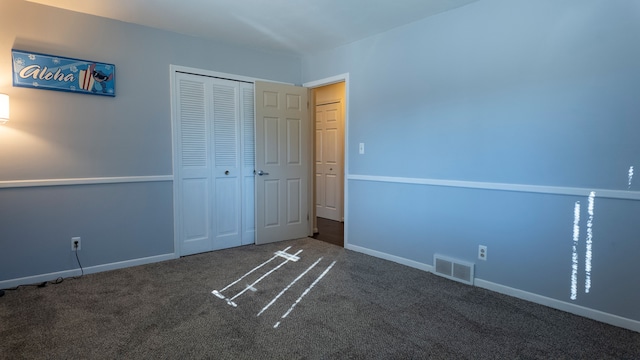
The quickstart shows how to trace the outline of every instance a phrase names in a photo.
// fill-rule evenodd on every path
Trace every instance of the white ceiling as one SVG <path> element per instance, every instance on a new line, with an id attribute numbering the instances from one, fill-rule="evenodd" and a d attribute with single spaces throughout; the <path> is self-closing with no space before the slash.
<path id="1" fill-rule="evenodd" d="M 171 31 L 187 35 L 298 54 L 307 54 L 337 47 L 432 15 L 459 7 L 478 0 L 107 0 L 25 0 L 41 4 Z"/>

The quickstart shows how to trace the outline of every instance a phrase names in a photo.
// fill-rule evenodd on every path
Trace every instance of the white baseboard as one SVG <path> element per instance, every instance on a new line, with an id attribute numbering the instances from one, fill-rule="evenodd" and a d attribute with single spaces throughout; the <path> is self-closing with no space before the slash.
<path id="1" fill-rule="evenodd" d="M 638 332 L 640 332 L 640 321 L 629 319 L 616 315 L 589 308 L 559 300 L 528 292 L 476 278 L 475 285 L 479 287 L 514 297 L 550 307 L 556 309 L 612 325 Z"/>
<path id="2" fill-rule="evenodd" d="M 433 270 L 433 266 L 408 259 L 366 248 L 355 245 L 349 244 L 345 244 L 345 249 L 351 250 L 375 257 L 398 263 L 403 265 L 422 270 L 430 272 L 434 271 Z"/>
<path id="3" fill-rule="evenodd" d="M 594 320 L 638 332 L 640 332 L 640 321 L 633 320 L 619 316 L 551 298 L 491 282 L 477 278 L 474 281 L 474 285 L 488 290 L 507 295 L 577 315 Z M 345 245 L 346 249 L 351 250 L 375 257 L 387 260 L 418 269 L 426 271 L 433 272 L 433 266 L 393 255 L 362 247 L 354 245 Z"/>
<path id="4" fill-rule="evenodd" d="M 174 259 L 178 257 L 176 254 L 170 253 L 172 254 L 167 254 L 148 257 L 135 259 L 112 263 L 94 266 L 83 268 L 85 275 L 95 273 L 112 270 L 130 267 L 164 261 Z M 61 278 L 73 277 L 81 275 L 81 270 L 79 268 L 75 269 L 52 273 L 42 274 L 20 278 L 0 281 L 0 289 L 4 289 L 16 287 L 22 285 L 34 284 L 48 281 L 52 281 Z"/>

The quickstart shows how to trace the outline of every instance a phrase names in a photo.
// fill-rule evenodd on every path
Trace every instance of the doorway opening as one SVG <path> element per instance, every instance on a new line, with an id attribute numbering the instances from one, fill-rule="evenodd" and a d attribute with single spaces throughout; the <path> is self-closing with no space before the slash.
<path id="1" fill-rule="evenodd" d="M 319 240 L 339 246 L 344 247 L 344 222 L 336 221 L 318 217 L 316 219 L 317 228 L 317 232 L 313 233 L 313 238 Z"/>
<path id="2" fill-rule="evenodd" d="M 345 117 L 346 111 L 345 80 L 331 84 L 312 88 L 311 93 L 314 134 L 313 174 L 314 182 L 314 238 L 340 246 L 344 247 L 344 228 L 345 170 Z"/>

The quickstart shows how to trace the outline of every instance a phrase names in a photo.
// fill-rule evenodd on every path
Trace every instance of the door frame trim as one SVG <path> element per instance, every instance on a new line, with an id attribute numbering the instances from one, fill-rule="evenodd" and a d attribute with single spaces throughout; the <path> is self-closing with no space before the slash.
<path id="1" fill-rule="evenodd" d="M 348 201 L 348 182 L 346 181 L 349 175 L 349 125 L 350 87 L 349 72 L 305 83 L 301 86 L 311 89 L 341 82 L 345 82 L 344 115 L 343 113 L 344 123 L 344 168 L 343 175 L 344 193 L 343 206 L 344 228 L 344 246 L 346 249 L 349 244 L 348 233 L 349 202 Z M 313 172 L 313 165 L 310 168 L 310 179 L 314 179 L 310 183 L 310 189 L 309 194 L 312 196 L 315 191 L 315 178 Z M 315 203 L 310 200 L 310 210 L 315 218 Z M 314 164 L 313 157 L 314 149 L 311 149 L 310 154 L 311 158 L 309 163 Z M 310 137 L 313 137 L 313 131 L 310 131 Z M 309 143 L 313 145 L 313 139 L 311 138 Z"/>
<path id="2" fill-rule="evenodd" d="M 195 75 L 220 78 L 235 81 L 239 81 L 243 82 L 254 83 L 257 81 L 262 81 L 276 83 L 289 84 L 294 85 L 290 83 L 259 78 L 254 77 L 250 77 L 239 75 L 202 69 L 170 64 L 170 72 L 172 82 L 174 79 L 173 75 L 177 72 L 187 73 Z"/>

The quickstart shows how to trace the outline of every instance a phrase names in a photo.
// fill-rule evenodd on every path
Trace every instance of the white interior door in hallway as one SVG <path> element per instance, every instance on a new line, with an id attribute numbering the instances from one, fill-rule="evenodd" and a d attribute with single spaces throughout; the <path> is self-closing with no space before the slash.
<path id="1" fill-rule="evenodd" d="M 174 135 L 174 189 L 175 229 L 178 247 L 177 251 L 181 256 L 208 251 L 254 243 L 255 239 L 254 198 L 254 86 L 250 83 L 197 75 L 175 72 L 173 95 L 174 101 L 173 131 Z"/>
<path id="2" fill-rule="evenodd" d="M 343 221 L 343 184 L 344 173 L 343 136 L 342 105 L 340 101 L 324 104 L 315 105 L 315 162 L 316 216 L 337 221 Z"/>
<path id="3" fill-rule="evenodd" d="M 310 186 L 310 120 L 308 114 L 308 89 L 289 85 L 260 82 L 255 82 L 256 106 L 256 171 L 256 240 L 257 244 L 305 237 L 311 235 L 309 207 L 311 190 Z"/>

